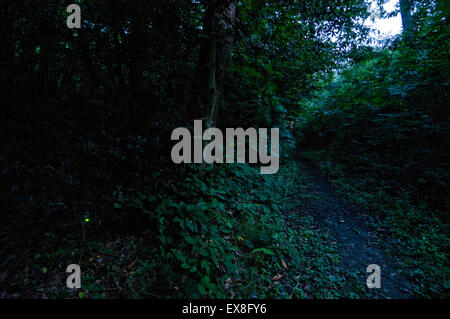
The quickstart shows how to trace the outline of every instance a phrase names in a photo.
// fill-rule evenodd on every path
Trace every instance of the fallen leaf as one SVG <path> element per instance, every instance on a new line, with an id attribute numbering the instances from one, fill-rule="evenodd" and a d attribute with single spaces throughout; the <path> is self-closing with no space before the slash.
<path id="1" fill-rule="evenodd" d="M 274 281 L 277 281 L 284 277 L 284 275 L 283 274 L 279 274 L 275 276 L 271 279 Z"/>
<path id="2" fill-rule="evenodd" d="M 224 288 L 226 289 L 230 288 L 230 287 L 233 282 L 233 281 L 230 276 L 225 282 Z"/>
<path id="3" fill-rule="evenodd" d="M 126 267 L 130 269 L 132 268 L 133 268 L 133 267 L 137 262 L 135 259 L 131 264 Z"/>

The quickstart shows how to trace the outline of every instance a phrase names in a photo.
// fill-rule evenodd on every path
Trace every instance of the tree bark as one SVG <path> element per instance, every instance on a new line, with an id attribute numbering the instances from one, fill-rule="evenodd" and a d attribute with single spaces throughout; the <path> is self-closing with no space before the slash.
<path id="1" fill-rule="evenodd" d="M 208 4 L 205 15 L 203 26 L 206 38 L 201 44 L 197 74 L 196 94 L 200 96 L 198 100 L 193 102 L 197 104 L 192 106 L 192 113 L 196 119 L 201 118 L 205 119 L 206 127 L 212 127 L 216 123 L 218 114 L 219 107 L 223 100 L 223 94 L 226 70 L 233 43 L 233 37 L 229 34 L 232 27 L 232 23 L 235 17 L 236 11 L 235 5 L 230 1 L 210 0 Z"/>
<path id="2" fill-rule="evenodd" d="M 216 92 L 217 90 L 216 99 L 217 99 L 214 110 L 212 108 L 211 116 L 212 122 L 215 123 L 217 119 L 218 111 L 223 105 L 224 101 L 225 89 L 226 72 L 233 45 L 233 38 L 231 31 L 236 14 L 236 7 L 232 2 L 222 7 L 217 14 L 219 33 L 224 36 L 221 36 L 217 48 L 216 64 L 217 62 L 216 75 Z"/>
<path id="3" fill-rule="evenodd" d="M 217 46 L 216 23 L 216 1 L 213 1 L 211 6 L 208 9 L 206 19 L 207 27 L 209 35 L 208 40 L 208 52 L 206 64 L 208 77 L 207 78 L 206 105 L 206 114 L 205 118 L 206 122 L 206 127 L 212 127 L 215 121 L 214 114 L 216 114 L 217 100 L 216 75 L 216 62 Z"/>
<path id="4" fill-rule="evenodd" d="M 412 6 L 412 0 L 400 0 L 400 7 L 402 22 L 403 28 L 403 32 L 407 33 L 411 30 L 412 26 L 412 18 L 411 14 Z"/>

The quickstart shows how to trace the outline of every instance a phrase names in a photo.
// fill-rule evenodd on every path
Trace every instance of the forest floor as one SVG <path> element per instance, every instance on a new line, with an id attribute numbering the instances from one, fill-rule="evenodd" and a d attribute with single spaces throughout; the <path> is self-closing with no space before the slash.
<path id="1" fill-rule="evenodd" d="M 381 269 L 381 289 L 374 288 L 372 296 L 379 298 L 412 298 L 411 283 L 406 280 L 399 269 L 395 265 L 395 260 L 387 254 L 390 242 L 368 225 L 367 211 L 361 208 L 347 203 L 329 183 L 325 177 L 314 168 L 307 165 L 305 168 L 307 172 L 308 182 L 315 194 L 315 199 L 303 203 L 303 210 L 311 215 L 317 227 L 317 231 L 329 232 L 336 241 L 338 252 L 341 257 L 339 267 L 347 270 L 349 275 L 353 274 L 360 283 L 366 286 L 366 280 L 370 273 L 366 273 L 367 266 L 374 264 L 379 265 Z"/>
<path id="2" fill-rule="evenodd" d="M 134 162 L 123 164 L 126 153 L 119 148 L 118 143 L 101 135 L 95 140 L 76 133 L 77 139 L 67 139 L 55 125 L 54 131 L 39 130 L 40 134 L 20 134 L 10 129 L 9 135 L 23 138 L 4 144 L 0 157 L 0 200 L 3 204 L 0 227 L 1 258 L 0 265 L 0 298 L 77 298 L 65 288 L 66 266 L 72 262 L 84 263 L 84 282 L 90 298 L 94 296 L 93 292 L 99 289 L 101 297 L 138 297 L 146 296 L 134 292 L 131 282 L 136 282 L 132 274 L 147 270 L 138 262 L 150 254 L 146 251 L 150 239 L 144 236 L 142 231 L 147 225 L 140 220 L 133 220 L 125 210 L 121 215 L 115 211 L 114 215 L 117 220 L 100 223 L 98 216 L 110 216 L 112 206 L 117 197 L 114 185 L 133 185 L 140 172 Z M 303 244 L 305 266 L 300 269 L 289 268 L 300 282 L 286 282 L 286 287 L 298 285 L 299 295 L 289 293 L 273 295 L 278 297 L 321 298 L 407 298 L 413 296 L 411 286 L 396 266 L 396 260 L 386 253 L 393 244 L 369 224 L 368 212 L 360 206 L 348 204 L 328 180 L 305 160 L 299 159 L 304 180 L 296 193 L 292 194 L 292 207 L 286 227 L 291 229 Z M 366 288 L 367 268 L 371 263 L 381 266 L 381 289 L 370 289 Z M 317 234 L 311 237 L 302 238 L 303 234 L 310 235 L 309 229 Z M 76 122 L 70 128 L 78 132 Z M 132 153 L 128 157 L 136 160 L 136 154 Z M 128 149 L 131 140 L 121 148 Z M 19 125 L 16 131 L 24 131 Z"/>
<path id="3" fill-rule="evenodd" d="M 314 238 L 326 238 L 311 247 L 329 246 L 337 257 L 338 262 L 323 267 L 311 269 L 313 279 L 335 277 L 340 281 L 338 296 L 350 298 L 413 298 L 410 284 L 395 266 L 395 261 L 385 253 L 391 244 L 367 224 L 366 212 L 362 208 L 348 204 L 329 183 L 326 178 L 314 168 L 302 162 L 302 172 L 305 177 L 306 186 L 300 193 L 294 195 L 295 208 L 292 212 L 294 220 L 285 226 L 290 228 L 305 227 L 310 229 L 317 234 Z M 20 297 L 45 298 L 52 296 L 59 298 L 73 298 L 74 294 L 67 294 L 64 284 L 65 277 L 63 260 L 67 260 L 77 246 L 82 247 L 78 239 L 74 245 L 71 239 L 53 243 L 47 235 L 38 234 L 42 227 L 35 229 L 36 233 L 25 230 L 27 224 L 33 224 L 33 219 L 17 219 L 14 223 L 22 227 L 14 227 L 7 223 L 2 224 L 2 233 L 10 233 L 10 236 L 4 237 L 4 258 L 2 265 L 2 279 L 9 277 L 10 283 L 2 288 L 0 298 L 16 298 Z M 128 273 L 136 267 L 136 257 L 146 244 L 139 238 L 118 235 L 115 240 L 104 240 L 92 238 L 82 250 L 85 258 L 93 261 L 97 265 L 87 272 L 93 278 L 99 278 L 109 284 L 110 278 L 104 278 L 103 272 L 104 266 L 114 270 L 113 287 L 119 292 L 123 290 L 129 280 Z M 366 280 L 370 274 L 366 273 L 366 267 L 372 263 L 381 266 L 381 289 L 367 289 Z M 329 248 L 323 248 L 308 257 L 317 261 L 308 261 L 308 265 L 321 265 Z M 302 289 L 310 290 L 306 297 L 326 297 L 325 287 L 323 293 L 315 288 L 308 288 L 309 283 L 304 281 Z M 23 240 L 24 247 L 19 239 L 26 232 L 27 241 Z M 42 260 L 44 256 L 48 256 L 48 261 Z M 312 222 L 305 225 L 305 219 Z M 34 243 L 27 246 L 25 242 Z"/>

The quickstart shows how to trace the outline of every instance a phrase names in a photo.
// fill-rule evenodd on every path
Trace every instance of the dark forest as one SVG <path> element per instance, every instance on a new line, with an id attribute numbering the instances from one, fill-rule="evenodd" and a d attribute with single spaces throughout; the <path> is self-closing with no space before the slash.
<path id="1" fill-rule="evenodd" d="M 0 299 L 141 299 L 204 298 L 285 299 L 448 298 L 450 286 L 449 249 L 450 175 L 450 54 L 449 1 L 399 0 L 392 12 L 385 9 L 383 0 L 283 1 L 235 0 L 77 0 L 81 20 L 67 8 L 72 2 L 49 0 L 4 1 L 0 7 L 2 39 L 1 56 L 0 213 Z M 280 162 L 276 173 L 261 174 L 261 156 L 251 163 L 252 146 L 250 137 L 242 139 L 247 152 L 240 163 L 173 162 L 174 130 L 183 127 L 193 133 L 196 119 L 203 124 L 200 134 L 206 129 L 253 128 L 259 134 L 263 128 L 269 128 L 268 152 Z M 401 17 L 400 33 L 383 38 L 364 22 Z M 81 268 L 81 288 L 69 288 L 67 266 L 74 264 Z M 381 268 L 381 287 L 369 286 L 369 264 Z M 274 132 L 279 132 L 279 150 L 275 150 Z M 238 146 L 234 141 L 225 140 L 226 148 Z"/>

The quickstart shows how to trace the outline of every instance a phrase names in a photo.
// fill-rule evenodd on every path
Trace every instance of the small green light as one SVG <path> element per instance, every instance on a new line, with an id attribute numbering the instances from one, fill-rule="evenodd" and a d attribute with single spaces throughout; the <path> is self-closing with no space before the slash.
<path id="1" fill-rule="evenodd" d="M 90 221 L 90 218 L 86 218 L 85 221 L 86 223 Z"/>

